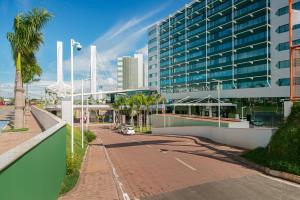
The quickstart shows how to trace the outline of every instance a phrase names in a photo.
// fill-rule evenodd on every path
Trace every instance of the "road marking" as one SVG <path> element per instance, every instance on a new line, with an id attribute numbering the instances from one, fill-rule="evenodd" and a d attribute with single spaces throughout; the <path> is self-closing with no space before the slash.
<path id="1" fill-rule="evenodd" d="M 125 192 L 123 188 L 123 184 L 119 181 L 119 177 L 113 164 L 111 160 L 105 147 L 101 138 L 99 138 L 99 139 L 103 145 L 102 146 L 103 150 L 104 148 L 105 155 L 112 169 L 114 178 L 116 183 L 118 183 L 118 185 L 122 193 L 123 199 L 126 200 L 130 200 L 130 199 L 129 195 Z"/>
<path id="2" fill-rule="evenodd" d="M 286 184 L 292 186 L 299 188 L 300 188 L 300 185 L 296 183 L 295 183 L 285 180 L 275 177 L 274 177 L 260 173 L 259 173 L 260 175 L 266 178 L 276 181 Z"/>
<path id="3" fill-rule="evenodd" d="M 183 161 L 181 159 L 177 158 L 175 158 L 176 160 L 185 166 L 194 171 L 196 171 L 196 169 Z"/>
<path id="4" fill-rule="evenodd" d="M 150 145 L 146 145 L 146 147 L 151 148 L 153 147 Z"/>

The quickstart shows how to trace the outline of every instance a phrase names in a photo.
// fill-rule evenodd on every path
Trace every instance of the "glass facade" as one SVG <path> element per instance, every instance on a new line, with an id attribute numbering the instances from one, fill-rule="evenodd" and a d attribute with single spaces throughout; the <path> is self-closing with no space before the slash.
<path id="1" fill-rule="evenodd" d="M 269 1 L 263 0 L 225 0 L 221 1 L 215 0 L 200 0 L 193 2 L 157 24 L 157 31 L 151 30 L 147 33 L 152 35 L 149 40 L 148 44 L 157 42 L 157 48 L 149 47 L 149 54 L 149 58 L 155 55 L 150 53 L 157 52 L 155 59 L 157 60 L 160 89 L 162 93 L 173 93 L 216 90 L 217 81 L 222 81 L 223 90 L 245 88 L 269 87 L 271 82 L 270 69 L 270 16 Z M 156 41 L 153 39 L 155 34 Z"/>
<path id="2" fill-rule="evenodd" d="M 159 79 L 158 72 L 159 74 L 158 68 L 159 70 L 158 64 L 159 66 L 158 59 L 158 43 L 159 38 L 157 25 L 153 25 L 148 31 L 148 39 L 149 37 L 148 44 L 148 86 L 152 88 L 158 88 L 159 86 Z"/>

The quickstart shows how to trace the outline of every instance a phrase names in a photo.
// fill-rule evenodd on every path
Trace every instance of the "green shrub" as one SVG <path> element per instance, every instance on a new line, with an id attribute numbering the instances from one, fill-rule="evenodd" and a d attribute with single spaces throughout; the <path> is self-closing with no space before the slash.
<path id="1" fill-rule="evenodd" d="M 71 155 L 67 155 L 66 160 L 66 175 L 70 175 L 74 173 L 77 169 L 78 171 L 78 165 L 80 165 L 80 163 L 77 155 L 75 154 L 73 158 L 72 157 Z"/>
<path id="2" fill-rule="evenodd" d="M 243 156 L 244 157 L 259 164 L 269 167 L 276 170 L 284 171 L 300 175 L 300 103 L 295 103 L 292 108 L 290 116 L 287 119 L 276 132 L 272 137 L 270 142 L 266 148 L 258 148 L 254 150 L 246 152 Z"/>
<path id="3" fill-rule="evenodd" d="M 76 184 L 80 174 L 80 169 L 87 146 L 87 138 L 85 138 L 84 143 L 84 148 L 82 148 L 81 143 L 81 133 L 80 129 L 76 128 L 74 128 L 74 155 L 72 159 L 71 154 L 71 128 L 68 124 L 67 128 L 66 141 L 66 176 L 65 176 L 61 186 L 60 195 L 62 195 L 71 190 Z"/>
<path id="4" fill-rule="evenodd" d="M 95 133 L 89 130 L 87 131 L 85 131 L 85 136 L 87 141 L 90 142 L 91 142 L 96 139 L 96 137 Z"/>

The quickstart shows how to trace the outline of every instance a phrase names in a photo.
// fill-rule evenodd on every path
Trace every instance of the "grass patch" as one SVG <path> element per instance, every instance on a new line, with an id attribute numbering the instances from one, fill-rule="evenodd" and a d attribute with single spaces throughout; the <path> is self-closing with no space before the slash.
<path id="1" fill-rule="evenodd" d="M 11 128 L 13 129 L 6 129 L 2 132 L 24 132 L 30 130 L 27 128 L 21 128 L 17 129 Z"/>
<path id="2" fill-rule="evenodd" d="M 151 127 L 150 126 L 148 127 L 141 127 L 141 130 L 140 127 L 135 127 L 135 129 L 134 127 L 136 134 L 151 134 Z"/>
<path id="3" fill-rule="evenodd" d="M 66 175 L 63 181 L 59 195 L 63 195 L 64 194 L 71 190 L 76 184 L 78 180 L 80 173 L 79 171 L 81 166 L 82 161 L 88 144 L 87 139 L 85 136 L 84 143 L 84 148 L 81 147 L 81 132 L 79 128 L 74 128 L 74 156 L 72 160 L 71 153 L 71 128 L 68 124 L 67 129 L 66 142 L 67 164 L 66 169 L 67 167 Z"/>
<path id="4" fill-rule="evenodd" d="M 246 152 L 243 157 L 258 164 L 268 167 L 272 169 L 300 175 L 300 103 L 295 103 L 293 107 L 290 115 L 287 120 L 286 120 L 272 137 L 270 142 L 266 148 L 259 148 Z"/>

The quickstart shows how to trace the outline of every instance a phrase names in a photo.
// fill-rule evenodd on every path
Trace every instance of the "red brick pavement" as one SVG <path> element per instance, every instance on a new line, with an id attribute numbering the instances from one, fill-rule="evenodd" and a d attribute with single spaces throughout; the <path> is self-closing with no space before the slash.
<path id="1" fill-rule="evenodd" d="M 26 113 L 25 118 L 25 127 L 28 128 L 28 131 L 18 132 L 8 132 L 0 133 L 0 154 L 1 154 L 18 145 L 33 137 L 42 132 L 42 131 L 38 123 L 31 113 Z"/>
<path id="2" fill-rule="evenodd" d="M 143 198 L 192 186 L 215 181 L 220 181 L 225 179 L 238 178 L 257 174 L 257 172 L 241 165 L 223 152 L 240 153 L 241 150 L 212 143 L 202 140 L 200 144 L 196 144 L 194 140 L 187 138 L 182 138 L 162 136 L 124 136 L 107 130 L 106 133 L 99 134 L 103 141 L 120 177 L 120 181 L 124 184 L 125 192 L 127 192 L 132 199 L 137 198 Z"/>

